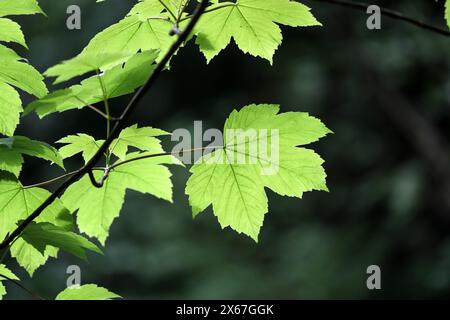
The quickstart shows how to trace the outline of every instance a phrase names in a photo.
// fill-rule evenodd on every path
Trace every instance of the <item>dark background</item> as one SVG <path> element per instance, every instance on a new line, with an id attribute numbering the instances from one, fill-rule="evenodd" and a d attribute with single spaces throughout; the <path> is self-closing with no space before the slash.
<path id="1" fill-rule="evenodd" d="M 277 52 L 272 66 L 266 61 L 245 55 L 232 45 L 209 65 L 192 42 L 173 61 L 173 70 L 164 73 L 135 114 L 132 122 L 172 130 L 178 128 L 192 129 L 194 120 L 203 120 L 205 127 L 221 128 L 226 117 L 234 109 L 250 103 L 280 103 L 283 111 L 306 111 L 322 119 L 335 133 L 312 146 L 325 158 L 330 192 L 306 193 L 303 200 L 283 198 L 268 191 L 271 208 L 257 243 L 228 229 L 222 231 L 210 209 L 193 222 L 184 188 L 188 175 L 184 168 L 174 168 L 174 205 L 130 191 L 120 217 L 112 226 L 104 256 L 90 255 L 88 264 L 63 253 L 36 272 L 32 281 L 20 268 L 14 268 L 26 285 L 45 297 L 53 297 L 65 287 L 67 266 L 75 263 L 82 268 L 82 283 L 98 283 L 127 298 L 233 299 L 244 298 L 304 299 L 369 298 L 450 298 L 450 168 L 448 158 L 450 87 L 450 39 L 386 17 L 379 32 L 366 29 L 367 16 L 364 12 L 311 0 L 305 2 L 325 27 L 321 28 L 284 28 L 284 43 Z M 20 17 L 31 51 L 22 53 L 41 71 L 78 53 L 93 35 L 123 17 L 132 5 L 132 1 L 112 0 L 99 4 L 86 0 L 40 0 L 48 16 Z M 39 122 L 34 114 L 24 119 L 17 133 L 52 143 L 68 134 L 83 132 L 102 138 L 105 130 L 102 118 L 86 109 L 51 115 Z M 444 28 L 443 1 L 374 1 Z M 29 160 L 22 175 L 25 184 L 37 182 L 59 175 L 59 171 L 40 161 Z M 82 31 L 68 31 L 65 24 L 66 7 L 77 3 L 82 9 Z M 373 264 L 380 265 L 382 273 L 382 290 L 369 291 L 366 287 L 366 268 Z M 25 294 L 8 284 L 9 299 L 28 298 Z M 115 114 L 119 113 L 126 99 L 113 100 Z M 67 162 L 68 169 L 75 169 L 80 162 Z"/>

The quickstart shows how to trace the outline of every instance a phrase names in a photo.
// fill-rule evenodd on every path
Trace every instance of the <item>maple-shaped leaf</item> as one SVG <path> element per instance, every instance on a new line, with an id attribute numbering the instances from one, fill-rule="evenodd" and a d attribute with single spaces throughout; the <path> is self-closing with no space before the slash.
<path id="1" fill-rule="evenodd" d="M 25 111 L 25 114 L 35 111 L 41 118 L 49 114 L 56 112 L 62 112 L 73 109 L 80 109 L 86 106 L 102 101 L 128 94 L 133 93 L 135 89 L 143 85 L 154 68 L 154 62 L 158 54 L 156 51 L 147 51 L 135 55 L 123 65 L 119 65 L 101 74 L 85 79 L 78 85 L 74 85 L 68 88 L 53 92 L 41 99 L 35 101 L 28 105 Z"/>
<path id="2" fill-rule="evenodd" d="M 0 301 L 6 293 L 6 289 L 3 283 L 9 281 L 9 279 L 14 280 L 19 280 L 19 278 L 3 264 L 0 264 Z M 4 277 L 6 276 L 7 278 Z"/>
<path id="3" fill-rule="evenodd" d="M 16 176 L 19 176 L 22 166 L 24 160 L 22 155 L 26 155 L 43 159 L 56 164 L 64 169 L 63 160 L 57 150 L 46 143 L 40 141 L 32 140 L 23 136 L 15 136 L 8 138 L 0 138 L 0 170 L 11 172 Z"/>
<path id="4" fill-rule="evenodd" d="M 124 160 L 128 151 L 129 147 L 133 147 L 138 149 L 142 151 L 146 151 L 154 153 L 159 153 L 163 152 L 160 140 L 156 137 L 164 135 L 169 135 L 169 133 L 160 129 L 149 127 L 138 128 L 137 124 L 132 126 L 124 129 L 120 134 L 118 138 L 113 140 L 111 144 L 111 152 L 118 156 L 120 159 Z"/>
<path id="5" fill-rule="evenodd" d="M 67 144 L 60 148 L 59 152 L 63 159 L 69 158 L 79 153 L 82 153 L 83 158 L 86 163 L 93 157 L 100 147 L 104 142 L 104 140 L 96 140 L 92 136 L 85 134 L 79 134 L 75 135 L 70 135 L 59 140 L 57 143 Z"/>
<path id="6" fill-rule="evenodd" d="M 19 94 L 14 88 L 15 87 L 38 97 L 46 95 L 48 91 L 43 81 L 43 76 L 34 68 L 26 62 L 12 50 L 2 45 L 0 45 L 0 75 L 0 133 L 8 136 L 12 136 L 19 122 L 20 115 L 23 110 L 21 100 Z M 0 30 L 0 41 L 2 39 Z"/>
<path id="7" fill-rule="evenodd" d="M 69 287 L 64 290 L 58 294 L 55 300 L 109 300 L 113 299 L 122 298 L 120 296 L 104 288 L 98 286 L 94 284 L 86 284 L 81 286 L 75 286 Z"/>
<path id="8" fill-rule="evenodd" d="M 80 235 L 73 232 L 47 222 L 36 223 L 32 222 L 27 227 L 20 237 L 26 242 L 34 247 L 43 255 L 48 246 L 55 247 L 72 254 L 84 260 L 87 260 L 86 249 L 100 254 L 104 253 L 94 244 Z"/>
<path id="9" fill-rule="evenodd" d="M 229 227 L 240 233 L 244 233 L 257 241 L 264 220 L 264 216 L 268 211 L 268 201 L 265 191 L 266 187 L 283 196 L 301 197 L 304 192 L 315 190 L 326 190 L 326 175 L 322 166 L 323 160 L 312 150 L 298 147 L 318 140 L 331 132 L 323 123 L 305 113 L 293 112 L 278 114 L 280 108 L 276 105 L 251 105 L 231 113 L 224 126 L 224 141 L 222 147 L 202 157 L 191 169 L 192 174 L 187 183 L 186 190 L 194 217 L 211 205 L 222 228 Z"/>
<path id="10" fill-rule="evenodd" d="M 168 0 L 160 1 L 156 0 L 139 1 L 130 11 L 124 19 L 100 32 L 93 38 L 80 54 L 73 58 L 48 69 L 44 75 L 57 77 L 55 83 L 61 82 L 90 71 L 99 70 L 105 71 L 113 67 L 118 64 L 125 62 L 139 51 L 157 50 L 161 53 L 159 57 L 161 58 L 175 40 L 168 34 L 174 23 L 169 21 L 170 15 L 165 10 L 164 5 L 169 5 L 170 8 L 174 8 L 173 0 Z"/>
<path id="11" fill-rule="evenodd" d="M 68 188 L 61 198 L 63 202 L 72 212 L 77 210 L 77 223 L 80 231 L 85 233 L 89 236 L 97 238 L 104 245 L 109 233 L 109 229 L 115 218 L 119 216 L 124 200 L 126 190 L 129 189 L 153 195 L 157 197 L 172 202 L 172 184 L 170 179 L 171 174 L 168 168 L 163 164 L 180 164 L 176 158 L 169 156 L 159 156 L 125 163 L 112 169 L 108 177 L 101 188 L 94 187 L 88 177 L 83 178 Z M 128 155 L 126 162 L 131 159 L 147 155 L 150 153 L 133 153 Z M 95 171 L 94 175 L 96 179 L 100 179 L 103 172 Z"/>
<path id="12" fill-rule="evenodd" d="M 238 0 L 235 2 L 220 2 L 207 8 L 208 12 L 203 15 L 195 29 L 198 34 L 196 41 L 208 62 L 227 46 L 233 38 L 237 45 L 243 52 L 266 59 L 272 63 L 274 53 L 282 41 L 282 35 L 279 24 L 295 27 L 306 26 L 318 26 L 320 24 L 311 13 L 308 7 L 298 2 L 289 0 Z"/>
<path id="13" fill-rule="evenodd" d="M 11 174 L 4 172 L 0 172 L 0 238 L 2 241 L 11 230 L 14 230 L 18 223 L 26 218 L 51 195 L 46 189 L 37 188 L 24 188 L 20 182 Z M 48 247 L 43 254 L 20 238 L 18 238 L 11 247 L 11 254 L 24 269 L 31 275 L 32 275 L 37 268 L 45 263 L 50 256 L 56 257 L 58 249 L 53 247 Z M 68 229 L 72 227 L 72 220 L 69 211 L 63 206 L 61 201 L 58 199 L 49 206 L 35 221 L 38 222 L 48 222 L 60 227 Z"/>

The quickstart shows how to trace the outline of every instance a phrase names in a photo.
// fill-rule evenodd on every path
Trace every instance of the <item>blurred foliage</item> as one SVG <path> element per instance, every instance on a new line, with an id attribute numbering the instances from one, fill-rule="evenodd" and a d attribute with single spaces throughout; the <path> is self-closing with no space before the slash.
<path id="1" fill-rule="evenodd" d="M 380 97 L 392 98 L 385 88 L 390 89 L 448 141 L 450 120 L 450 39 L 383 17 L 381 31 L 369 31 L 365 26 L 367 15 L 363 12 L 311 0 L 305 1 L 325 27 L 286 31 L 284 42 L 271 67 L 267 62 L 244 55 L 232 46 L 207 66 L 195 45 L 189 45 L 174 59 L 172 71 L 165 73 L 143 102 L 133 121 L 170 130 L 184 127 L 193 129 L 193 120 L 204 120 L 204 126 L 221 128 L 226 115 L 233 109 L 253 102 L 281 103 L 283 111 L 306 111 L 322 119 L 336 133 L 314 146 L 326 160 L 330 193 L 308 193 L 303 200 L 285 199 L 270 193 L 270 209 L 258 244 L 229 230 L 221 230 L 210 210 L 193 221 L 184 191 L 187 174 L 183 168 L 174 168 L 175 204 L 171 205 L 153 198 L 130 192 L 120 218 L 114 224 L 103 256 L 90 255 L 90 263 L 85 263 L 63 254 L 36 272 L 32 281 L 18 268 L 13 269 L 28 285 L 45 297 L 52 297 L 66 286 L 66 267 L 72 264 L 81 265 L 83 283 L 95 282 L 127 298 L 207 298 L 272 298 L 276 299 L 331 298 L 450 298 L 450 212 L 442 200 L 450 197 L 441 187 L 444 178 L 433 174 L 433 165 L 416 147 L 408 134 L 392 121 L 389 112 L 396 104 L 380 107 Z M 78 53 L 92 36 L 124 15 L 131 5 L 130 1 L 112 0 L 97 5 L 92 1 L 40 0 L 49 17 L 27 17 L 22 20 L 31 51 L 23 52 L 40 71 Z M 104 134 L 103 121 L 94 113 L 84 110 L 49 116 L 38 123 L 32 114 L 20 125 L 18 133 L 51 142 L 71 133 L 84 132 L 100 137 Z M 442 3 L 426 0 L 417 1 L 397 0 L 375 2 L 444 27 Z M 42 167 L 43 163 L 30 161 L 22 176 L 26 183 L 36 182 L 59 174 L 56 168 Z M 66 6 L 75 3 L 82 7 L 82 31 L 70 31 L 65 28 Z M 366 287 L 366 267 L 373 264 L 380 265 L 382 272 L 382 291 L 369 291 Z M 11 285 L 8 298 L 29 298 Z M 114 101 L 116 115 L 126 98 Z M 376 73 L 378 81 L 368 81 L 367 73 Z M 71 162 L 67 168 L 75 168 L 78 162 Z"/>

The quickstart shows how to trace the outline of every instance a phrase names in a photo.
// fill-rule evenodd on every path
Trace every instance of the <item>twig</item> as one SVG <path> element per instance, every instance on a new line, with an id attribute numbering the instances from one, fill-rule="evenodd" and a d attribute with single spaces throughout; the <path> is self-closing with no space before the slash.
<path id="1" fill-rule="evenodd" d="M 437 27 L 424 22 L 418 19 L 407 16 L 399 12 L 393 10 L 380 7 L 381 13 L 391 18 L 403 21 L 414 25 L 420 28 L 428 30 L 448 37 L 450 36 L 450 31 L 448 30 Z M 343 0 L 316 0 L 314 1 L 330 3 L 352 8 L 359 9 L 366 11 L 371 4 L 366 3 L 357 1 Z"/>
<path id="2" fill-rule="evenodd" d="M 136 92 L 123 112 L 121 117 L 112 130 L 110 135 L 89 162 L 78 170 L 67 180 L 63 183 L 29 216 L 0 244 L 0 250 L 7 248 L 10 243 L 32 222 L 50 205 L 64 192 L 64 190 L 80 179 L 80 178 L 89 173 L 101 158 L 112 142 L 119 134 L 143 97 L 144 95 L 155 82 L 165 68 L 167 64 L 173 56 L 184 43 L 189 36 L 208 4 L 208 0 L 201 0 L 197 6 L 192 18 L 184 30 L 180 35 L 161 60 L 156 66 L 153 72 L 149 77 L 144 85 Z"/>
<path id="3" fill-rule="evenodd" d="M 0 274 L 0 278 L 2 278 L 14 284 L 18 287 L 26 292 L 34 298 L 38 300 L 45 300 L 44 298 L 40 297 L 40 296 L 24 286 L 18 281 L 11 278 L 2 274 Z"/>

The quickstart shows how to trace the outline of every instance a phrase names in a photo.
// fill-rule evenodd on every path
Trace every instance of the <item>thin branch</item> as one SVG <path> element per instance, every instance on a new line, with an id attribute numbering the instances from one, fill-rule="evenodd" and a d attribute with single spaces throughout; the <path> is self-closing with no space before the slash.
<path id="1" fill-rule="evenodd" d="M 0 274 L 0 278 L 2 278 L 14 284 L 18 287 L 26 292 L 30 295 L 35 299 L 40 300 L 45 300 L 44 298 L 40 297 L 40 296 L 24 286 L 18 281 L 11 278 L 2 274 Z"/>
<path id="2" fill-rule="evenodd" d="M 103 118 L 108 119 L 112 121 L 119 121 L 120 119 L 121 118 L 112 117 L 103 112 L 94 106 L 92 105 L 87 103 L 80 98 L 76 96 L 72 96 L 75 98 L 85 105 L 90 109 L 102 116 Z"/>
<path id="3" fill-rule="evenodd" d="M 411 24 L 423 29 L 431 31 L 448 37 L 450 36 L 450 32 L 449 30 L 434 26 L 424 22 L 418 19 L 407 16 L 402 13 L 389 9 L 380 7 L 381 13 L 391 18 L 403 21 Z M 366 12 L 368 7 L 372 4 L 357 1 L 345 0 L 314 0 L 319 2 L 323 2 L 340 5 L 346 7 L 364 10 Z"/>
<path id="4" fill-rule="evenodd" d="M 164 7 L 173 18 L 176 22 L 177 18 L 177 17 L 170 9 L 162 0 L 158 0 L 160 4 Z"/>
<path id="5" fill-rule="evenodd" d="M 67 180 L 63 183 L 29 216 L 0 244 L 0 250 L 7 248 L 10 243 L 25 230 L 28 225 L 41 215 L 43 211 L 57 199 L 64 191 L 67 188 L 91 171 L 123 128 L 145 94 L 153 85 L 165 68 L 167 64 L 173 56 L 184 43 L 191 33 L 195 25 L 196 25 L 208 4 L 209 0 L 201 0 L 198 5 L 190 21 L 183 32 L 179 36 L 161 60 L 156 66 L 153 72 L 149 77 L 144 85 L 136 92 L 123 112 L 121 117 L 112 130 L 110 135 L 91 159 L 88 163 L 78 170 Z"/>

